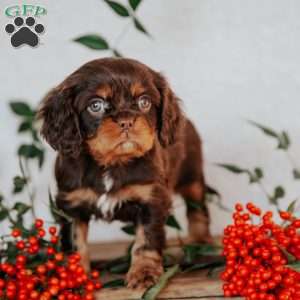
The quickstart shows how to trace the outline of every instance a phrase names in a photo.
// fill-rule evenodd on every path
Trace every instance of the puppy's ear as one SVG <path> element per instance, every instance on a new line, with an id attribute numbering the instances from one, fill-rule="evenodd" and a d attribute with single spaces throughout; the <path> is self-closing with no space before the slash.
<path id="1" fill-rule="evenodd" d="M 157 89 L 159 90 L 161 97 L 161 101 L 159 109 L 158 122 L 159 139 L 162 146 L 166 147 L 173 144 L 177 142 L 182 133 L 183 125 L 184 121 L 183 113 L 180 107 L 180 101 L 174 94 L 165 78 L 160 74 L 156 72 L 155 80 Z"/>
<path id="2" fill-rule="evenodd" d="M 77 157 L 80 152 L 80 147 L 82 143 L 82 138 L 79 126 L 79 120 L 78 115 L 73 106 L 73 100 L 75 96 L 75 87 L 66 87 L 62 84 L 49 92 L 43 100 L 37 115 L 38 119 L 42 120 L 41 134 L 52 147 L 54 149 L 66 155 Z"/>

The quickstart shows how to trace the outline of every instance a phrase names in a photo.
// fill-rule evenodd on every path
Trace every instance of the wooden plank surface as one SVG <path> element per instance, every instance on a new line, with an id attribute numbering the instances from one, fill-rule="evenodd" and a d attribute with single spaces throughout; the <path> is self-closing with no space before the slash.
<path id="1" fill-rule="evenodd" d="M 221 290 L 222 285 L 220 281 L 213 279 L 209 279 L 204 272 L 194 272 L 192 273 L 181 274 L 171 279 L 168 285 L 161 293 L 158 299 L 195 299 L 210 296 L 214 296 L 216 299 L 223 294 Z M 104 300 L 108 299 L 113 300 L 135 300 L 140 299 L 144 292 L 143 290 L 134 290 L 126 288 L 119 288 L 115 289 L 106 289 L 99 292 L 97 296 L 97 300 Z"/>
<path id="2" fill-rule="evenodd" d="M 207 276 L 207 270 L 205 270 L 179 274 L 170 280 L 169 284 L 162 291 L 157 299 L 164 300 L 168 299 L 173 300 L 204 299 L 214 300 L 224 299 L 222 296 L 222 283 L 215 274 L 213 278 Z M 92 260 L 100 260 L 112 259 L 125 254 L 130 242 L 114 242 L 116 243 L 102 244 L 91 244 L 90 246 L 91 256 Z M 123 287 L 121 288 L 115 288 L 103 289 L 97 293 L 97 300 L 140 300 L 145 290 L 134 290 Z M 179 244 L 177 240 L 168 243 L 171 248 Z M 242 298 L 231 298 L 236 300 Z"/>

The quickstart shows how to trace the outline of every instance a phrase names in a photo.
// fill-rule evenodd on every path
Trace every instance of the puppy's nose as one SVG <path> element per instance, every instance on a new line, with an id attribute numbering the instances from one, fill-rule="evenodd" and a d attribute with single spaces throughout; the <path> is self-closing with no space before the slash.
<path id="1" fill-rule="evenodd" d="M 121 128 L 121 129 L 125 130 L 129 130 L 133 125 L 134 123 L 134 119 L 132 118 L 122 118 L 118 120 L 118 123 Z"/>

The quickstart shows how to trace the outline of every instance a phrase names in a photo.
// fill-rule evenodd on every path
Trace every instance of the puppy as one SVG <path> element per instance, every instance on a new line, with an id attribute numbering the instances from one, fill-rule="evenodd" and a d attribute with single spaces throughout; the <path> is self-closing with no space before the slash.
<path id="1" fill-rule="evenodd" d="M 38 115 L 43 120 L 41 134 L 58 153 L 55 169 L 58 191 L 56 198 L 58 207 L 74 218 L 75 229 L 71 237 L 70 226 L 62 221 L 62 242 L 65 249 L 71 247 L 71 242 L 75 244 L 82 258 L 82 262 L 87 270 L 89 266 L 87 243 L 88 222 L 92 216 L 108 221 L 119 220 L 133 223 L 136 227 L 136 237 L 132 252 L 131 266 L 126 278 L 129 287 L 147 287 L 155 283 L 163 271 L 162 262 L 162 251 L 165 244 L 165 235 L 164 226 L 172 205 L 171 197 L 173 193 L 180 193 L 186 201 L 190 235 L 194 241 L 204 241 L 210 238 L 208 212 L 204 202 L 205 189 L 200 138 L 192 124 L 184 115 L 180 107 L 180 101 L 174 94 L 164 77 L 140 62 L 130 59 L 118 58 L 106 58 L 92 61 L 84 65 L 49 92 L 43 101 Z"/>

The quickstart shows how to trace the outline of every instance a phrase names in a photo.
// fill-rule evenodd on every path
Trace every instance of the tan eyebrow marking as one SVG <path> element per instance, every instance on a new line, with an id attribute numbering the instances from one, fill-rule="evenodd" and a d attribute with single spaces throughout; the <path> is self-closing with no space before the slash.
<path id="1" fill-rule="evenodd" d="M 144 93 L 145 91 L 145 89 L 143 85 L 139 82 L 136 82 L 132 83 L 130 87 L 130 91 L 133 97 L 134 96 L 138 96 Z"/>
<path id="2" fill-rule="evenodd" d="M 96 95 L 100 97 L 105 99 L 107 98 L 112 97 L 112 90 L 110 86 L 108 85 L 101 85 L 96 91 Z"/>

